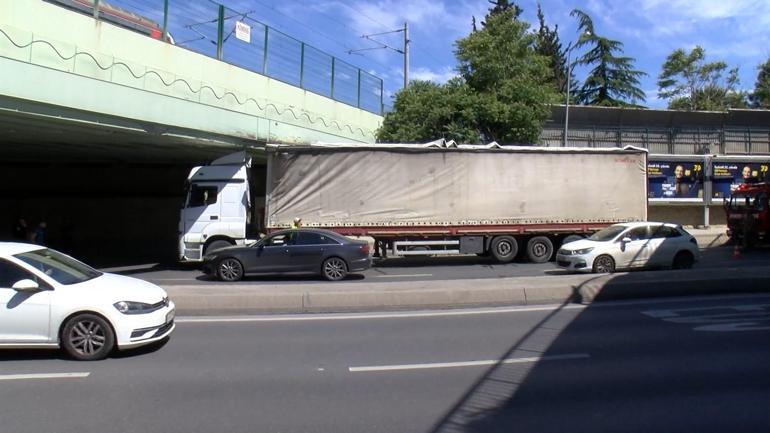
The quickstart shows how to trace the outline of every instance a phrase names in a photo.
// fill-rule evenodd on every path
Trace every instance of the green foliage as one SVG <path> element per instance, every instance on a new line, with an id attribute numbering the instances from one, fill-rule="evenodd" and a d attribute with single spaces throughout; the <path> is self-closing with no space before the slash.
<path id="1" fill-rule="evenodd" d="M 583 11 L 576 9 L 570 15 L 578 18 L 578 25 L 581 35 L 575 45 L 576 49 L 587 47 L 588 51 L 576 60 L 576 64 L 592 67 L 578 93 L 577 102 L 586 105 L 621 106 L 636 105 L 637 101 L 643 102 L 646 98 L 644 93 L 640 88 L 639 78 L 647 74 L 634 68 L 635 58 L 618 55 L 623 53 L 623 42 L 609 39 L 596 34 L 592 19 Z"/>
<path id="2" fill-rule="evenodd" d="M 552 77 L 547 58 L 534 52 L 535 36 L 528 32 L 528 23 L 514 19 L 514 9 L 489 16 L 484 27 L 457 41 L 455 54 L 459 62 L 458 69 L 461 76 L 443 85 L 416 81 L 397 94 L 393 112 L 387 114 L 377 135 L 378 141 L 401 142 L 429 141 L 442 137 L 468 143 L 495 141 L 501 143 L 535 143 L 543 124 L 551 113 L 548 105 L 559 98 L 551 84 Z"/>
<path id="3" fill-rule="evenodd" d="M 549 64 L 552 74 L 552 84 L 557 93 L 564 95 L 566 91 L 567 83 L 567 69 L 566 50 L 563 49 L 558 34 L 558 24 L 552 30 L 545 22 L 545 18 L 539 3 L 537 4 L 537 15 L 539 23 L 539 27 L 535 43 L 535 52 L 548 58 Z M 570 70 L 570 100 L 577 92 L 577 83 L 574 76 L 574 72 Z"/>
<path id="4" fill-rule="evenodd" d="M 750 97 L 751 105 L 754 108 L 770 109 L 770 58 L 767 61 L 758 67 L 759 72 L 757 78 L 754 90 Z"/>
<path id="5" fill-rule="evenodd" d="M 378 142 L 424 142 L 442 138 L 450 139 L 464 143 L 480 143 L 480 135 L 476 123 L 476 98 L 465 83 L 460 79 L 454 79 L 442 86 L 428 81 L 412 81 L 407 88 L 397 94 L 393 111 L 387 114 L 377 134 Z"/>
<path id="6" fill-rule="evenodd" d="M 478 117 L 479 127 L 486 140 L 494 140 L 503 143 L 531 143 L 536 141 L 543 123 L 551 113 L 547 104 L 554 102 L 559 98 L 550 83 L 552 74 L 548 64 L 549 59 L 536 53 L 534 49 L 535 36 L 528 32 L 530 26 L 525 22 L 514 19 L 514 10 L 509 10 L 489 17 L 483 29 L 457 41 L 455 54 L 459 62 L 458 70 L 468 85 L 479 97 Z"/>
<path id="7" fill-rule="evenodd" d="M 746 95 L 736 89 L 739 83 L 738 74 L 738 68 L 728 69 L 726 62 L 718 61 L 707 63 L 705 59 L 705 51 L 701 46 L 697 46 L 689 53 L 682 49 L 674 50 L 667 58 L 662 67 L 662 71 L 658 78 L 658 94 L 660 98 L 669 100 L 669 109 L 675 109 L 693 111 L 698 110 L 717 111 L 746 106 Z"/>

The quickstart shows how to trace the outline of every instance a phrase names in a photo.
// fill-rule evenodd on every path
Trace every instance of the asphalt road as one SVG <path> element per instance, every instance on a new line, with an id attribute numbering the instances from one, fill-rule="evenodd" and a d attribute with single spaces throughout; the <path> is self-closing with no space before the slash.
<path id="1" fill-rule="evenodd" d="M 382 282 L 479 279 L 524 276 L 538 276 L 563 273 L 554 263 L 537 264 L 518 261 L 506 264 L 500 264 L 491 259 L 472 256 L 457 256 L 455 257 L 425 257 L 391 258 L 384 261 L 377 261 L 372 268 L 360 274 L 352 275 L 346 280 L 335 284 L 365 280 Z M 204 274 L 195 266 L 147 264 L 138 266 L 106 269 L 112 272 L 122 273 L 150 281 L 163 286 L 179 284 L 211 284 L 212 279 Z M 770 248 L 756 250 L 742 253 L 740 258 L 733 257 L 734 249 L 727 247 L 703 249 L 701 261 L 695 265 L 691 272 L 697 272 L 699 268 L 734 268 L 764 266 L 770 263 Z M 267 275 L 263 276 L 249 276 L 239 283 L 226 283 L 230 285 L 245 284 L 252 285 L 259 284 L 280 285 L 300 282 L 309 284 L 326 283 L 317 276 L 306 276 L 294 275 L 288 276 Z"/>
<path id="2" fill-rule="evenodd" d="M 501 309 L 343 316 L 277 316 L 226 318 L 180 318 L 177 329 L 166 345 L 130 352 L 104 361 L 87 363 L 62 360 L 56 351 L 0 351 L 0 430 L 6 433 L 29 432 L 351 432 L 580 432 L 730 432 L 770 431 L 770 362 L 770 296 L 752 296 Z"/>

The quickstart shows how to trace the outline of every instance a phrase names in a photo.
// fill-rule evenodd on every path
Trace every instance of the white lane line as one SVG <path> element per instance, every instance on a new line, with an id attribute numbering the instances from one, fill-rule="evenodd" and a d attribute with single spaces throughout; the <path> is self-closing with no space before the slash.
<path id="1" fill-rule="evenodd" d="M 548 361 L 582 359 L 589 358 L 591 355 L 584 353 L 557 355 L 537 357 L 515 358 L 511 358 L 500 360 L 483 360 L 459 362 L 430 363 L 418 364 L 387 365 L 375 366 L 370 366 L 348 367 L 349 372 L 371 372 L 412 370 L 463 367 L 486 366 L 501 364 L 510 364 L 527 363 Z"/>
<path id="2" fill-rule="evenodd" d="M 72 378 L 84 378 L 89 376 L 91 372 L 76 372 L 74 373 L 52 373 L 30 374 L 22 374 L 0 375 L 0 380 L 16 380 L 39 379 L 49 379 Z"/>
<path id="3" fill-rule="evenodd" d="M 195 316 L 179 317 L 175 318 L 176 323 L 227 323 L 250 322 L 280 322 L 303 321 L 345 320 L 378 319 L 409 318 L 430 317 L 463 316 L 497 314 L 520 312 L 536 312 L 560 310 L 581 310 L 588 307 L 584 305 L 573 304 L 564 306 L 560 305 L 552 306 L 524 307 L 503 308 L 476 310 L 458 310 L 392 313 L 343 314 L 333 314 L 325 315 L 317 314 L 277 316 L 233 316 L 229 317 Z"/>
<path id="4" fill-rule="evenodd" d="M 425 273 L 423 274 L 392 274 L 378 275 L 374 277 L 379 278 L 397 278 L 416 277 L 426 277 L 433 276 L 433 274 Z"/>

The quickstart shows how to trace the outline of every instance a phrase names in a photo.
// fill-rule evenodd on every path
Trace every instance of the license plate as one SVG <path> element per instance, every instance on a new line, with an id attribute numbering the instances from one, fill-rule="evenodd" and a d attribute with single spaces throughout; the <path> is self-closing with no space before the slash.
<path id="1" fill-rule="evenodd" d="M 175 315 L 175 310 L 171 310 L 171 311 L 167 313 L 166 318 L 166 323 L 168 323 L 172 321 L 174 319 Z"/>

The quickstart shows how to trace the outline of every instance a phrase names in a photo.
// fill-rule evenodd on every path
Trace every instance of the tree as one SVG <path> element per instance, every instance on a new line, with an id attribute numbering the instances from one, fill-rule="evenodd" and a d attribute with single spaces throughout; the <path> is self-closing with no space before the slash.
<path id="1" fill-rule="evenodd" d="M 481 22 L 482 26 L 486 26 L 486 21 L 492 16 L 496 16 L 505 13 L 512 12 L 512 19 L 517 20 L 523 11 L 524 10 L 514 3 L 512 3 L 508 0 L 487 0 L 489 4 L 493 5 L 488 11 L 485 17 L 485 20 Z M 477 31 L 475 16 L 473 16 L 472 28 L 474 32 Z"/>
<path id="2" fill-rule="evenodd" d="M 537 15 L 539 23 L 539 27 L 535 44 L 535 52 L 541 55 L 546 56 L 549 60 L 549 66 L 552 72 L 552 83 L 556 91 L 560 94 L 565 94 L 567 83 L 567 69 L 566 50 L 563 49 L 558 34 L 558 24 L 552 29 L 547 25 L 539 2 L 537 5 Z M 570 71 L 570 98 L 577 93 L 577 86 L 573 71 Z"/>
<path id="3" fill-rule="evenodd" d="M 543 124 L 550 115 L 550 104 L 559 100 L 552 84 L 552 76 L 547 57 L 537 54 L 534 49 L 535 35 L 529 32 L 529 24 L 514 18 L 514 9 L 489 16 L 483 27 L 456 42 L 456 55 L 460 76 L 443 85 L 427 82 L 415 81 L 397 94 L 393 111 L 387 114 L 377 134 L 378 141 L 407 142 L 428 141 L 443 137 L 457 141 L 473 143 L 495 141 L 505 144 L 537 142 Z"/>
<path id="4" fill-rule="evenodd" d="M 701 46 L 697 46 L 689 53 L 682 49 L 674 50 L 666 59 L 658 79 L 658 97 L 669 100 L 669 108 L 689 111 L 704 110 L 714 111 L 723 110 L 733 107 L 746 107 L 746 95 L 736 89 L 739 83 L 738 74 L 738 68 L 729 69 L 724 61 L 705 62 L 705 51 Z"/>
<path id="5" fill-rule="evenodd" d="M 512 18 L 517 20 L 523 11 L 519 6 L 514 3 L 512 3 L 508 0 L 487 0 L 490 5 L 491 3 L 494 7 L 490 8 L 486 18 L 488 19 L 490 16 L 494 16 L 513 11 Z"/>
<path id="6" fill-rule="evenodd" d="M 570 15 L 578 18 L 578 25 L 581 35 L 575 45 L 576 49 L 588 47 L 588 51 L 576 60 L 575 64 L 584 65 L 592 68 L 579 91 L 577 99 L 579 103 L 587 105 L 620 106 L 636 105 L 637 101 L 643 102 L 646 98 L 644 93 L 640 88 L 639 78 L 647 74 L 639 70 L 634 69 L 635 58 L 618 55 L 623 53 L 623 42 L 596 35 L 593 22 L 589 15 L 578 9 L 574 9 Z"/>
<path id="7" fill-rule="evenodd" d="M 535 35 L 529 32 L 529 24 L 514 18 L 515 10 L 509 10 L 489 16 L 484 28 L 457 41 L 455 54 L 459 62 L 458 70 L 467 84 L 478 95 L 477 122 L 484 139 L 504 143 L 532 143 L 536 141 L 543 124 L 550 114 L 549 104 L 557 101 L 558 97 L 551 84 L 552 76 L 547 57 L 537 54 L 534 49 Z"/>
<path id="8" fill-rule="evenodd" d="M 454 78 L 442 86 L 428 81 L 412 81 L 407 88 L 399 92 L 396 96 L 393 111 L 386 114 L 382 125 L 376 134 L 379 142 L 426 142 L 441 138 L 449 139 L 464 143 L 477 143 L 481 141 L 476 121 L 475 109 L 476 105 L 475 97 L 462 79 Z"/>
<path id="9" fill-rule="evenodd" d="M 755 85 L 755 88 L 750 97 L 751 105 L 754 108 L 761 108 L 766 109 L 770 108 L 770 58 L 767 61 L 758 67 L 759 71 Z"/>

